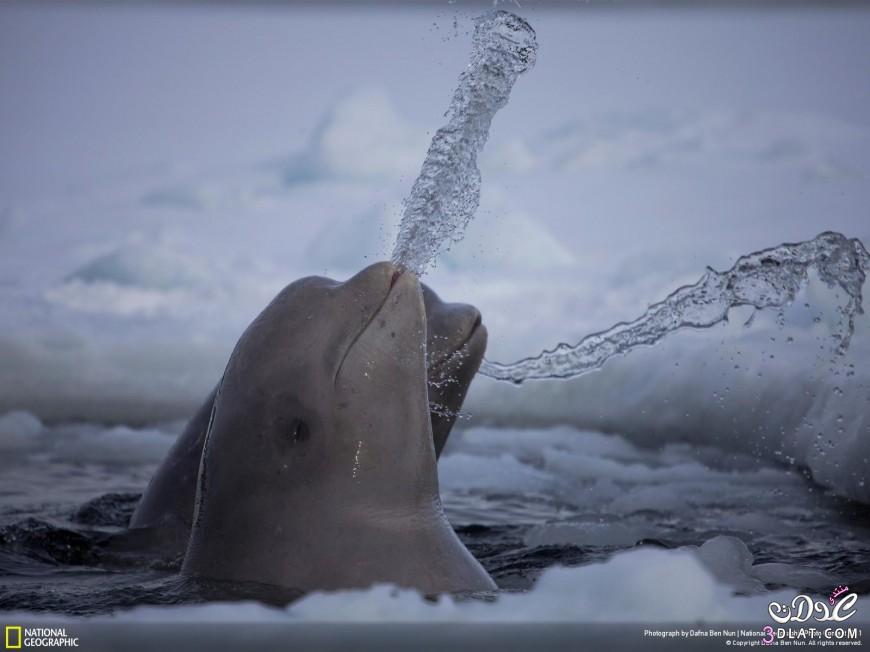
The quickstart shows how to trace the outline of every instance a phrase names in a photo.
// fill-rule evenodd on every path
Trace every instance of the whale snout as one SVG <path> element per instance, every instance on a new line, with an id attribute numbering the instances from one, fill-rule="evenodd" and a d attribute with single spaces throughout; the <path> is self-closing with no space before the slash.
<path id="1" fill-rule="evenodd" d="M 452 336 L 449 343 L 450 347 L 453 351 L 465 348 L 482 340 L 485 346 L 487 335 L 487 330 L 482 321 L 482 315 L 476 307 L 466 304 L 445 304 L 451 315 L 451 319 L 454 325 Z"/>
<path id="2" fill-rule="evenodd" d="M 423 350 L 426 335 L 425 314 L 420 284 L 414 273 L 386 261 L 373 264 L 360 272 L 345 283 L 342 291 L 357 312 L 358 318 L 349 322 L 352 326 L 347 343 L 336 370 L 334 378 L 338 379 L 353 351 L 359 349 L 358 355 L 369 360 L 385 359 L 410 361 L 415 356 L 409 355 L 409 351 L 418 352 Z"/>
<path id="3" fill-rule="evenodd" d="M 479 313 L 473 324 L 468 336 L 462 346 L 479 346 L 481 350 L 485 349 L 488 338 L 488 332 L 486 326 L 482 323 L 482 319 Z"/>
<path id="4" fill-rule="evenodd" d="M 466 337 L 466 341 L 472 337 L 478 329 L 482 328 L 485 330 L 482 321 L 482 316 L 479 310 L 473 306 L 466 306 L 470 309 L 468 312 L 468 316 L 466 321 L 470 321 L 471 325 L 468 331 L 468 336 Z"/>
<path id="5" fill-rule="evenodd" d="M 367 267 L 345 282 L 346 286 L 361 293 L 371 293 L 376 294 L 381 293 L 382 298 L 398 284 L 418 285 L 419 281 L 413 272 L 388 261 L 381 261 Z"/>
<path id="6" fill-rule="evenodd" d="M 486 346 L 487 334 L 480 311 L 472 305 L 460 303 L 449 303 L 442 301 L 434 291 L 423 284 L 423 293 L 429 331 L 429 347 L 428 354 L 430 366 L 437 367 L 451 358 L 455 359 L 457 353 L 462 350 L 473 357 L 482 356 Z"/>
<path id="7" fill-rule="evenodd" d="M 485 352 L 488 339 L 488 332 L 479 313 L 468 315 L 466 319 L 460 321 L 461 325 L 438 347 L 429 352 L 429 365 L 433 370 L 448 367 L 456 367 L 468 363 L 476 369 Z"/>

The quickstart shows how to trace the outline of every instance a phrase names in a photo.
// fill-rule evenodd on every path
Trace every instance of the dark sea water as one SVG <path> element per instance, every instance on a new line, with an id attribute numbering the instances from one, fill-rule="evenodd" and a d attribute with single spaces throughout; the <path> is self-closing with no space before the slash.
<path id="1" fill-rule="evenodd" d="M 492 575 L 502 591 L 527 591 L 544 569 L 557 564 L 572 566 L 605 560 L 618 551 L 644 546 L 665 547 L 698 546 L 722 534 L 742 539 L 757 563 L 784 563 L 790 570 L 763 583 L 768 590 L 789 586 L 820 590 L 800 583 L 843 583 L 860 591 L 870 588 L 870 509 L 823 492 L 798 470 L 768 467 L 747 458 L 686 447 L 643 450 L 627 444 L 618 437 L 570 430 L 532 431 L 477 429 L 458 433 L 440 464 L 444 506 L 461 539 Z M 155 463 L 63 461 L 40 454 L 5 461 L 0 488 L 0 610 L 84 615 L 105 614 L 141 605 L 182 605 L 224 600 L 254 600 L 273 605 L 287 604 L 300 596 L 274 587 L 182 580 L 177 574 L 181 559 L 161 557 L 158 543 L 125 528 Z"/>

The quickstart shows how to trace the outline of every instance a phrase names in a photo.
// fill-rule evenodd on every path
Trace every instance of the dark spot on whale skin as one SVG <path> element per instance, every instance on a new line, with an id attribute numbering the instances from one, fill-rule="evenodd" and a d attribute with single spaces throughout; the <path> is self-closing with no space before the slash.
<path id="1" fill-rule="evenodd" d="M 390 336 L 392 337 L 390 338 L 394 338 L 396 337 L 396 333 L 394 332 L 395 331 L 391 332 Z"/>
<path id="2" fill-rule="evenodd" d="M 343 401 L 338 403 L 337 406 L 340 409 L 345 409 L 347 408 L 349 404 L 347 401 Z"/>
<path id="3" fill-rule="evenodd" d="M 382 319 L 379 320 L 379 327 L 383 329 L 386 325 L 386 320 L 382 318 Z"/>
<path id="4" fill-rule="evenodd" d="M 304 442 L 308 440 L 310 436 L 310 430 L 308 424 L 302 419 L 295 418 L 290 421 L 288 434 L 291 443 L 295 444 Z"/>

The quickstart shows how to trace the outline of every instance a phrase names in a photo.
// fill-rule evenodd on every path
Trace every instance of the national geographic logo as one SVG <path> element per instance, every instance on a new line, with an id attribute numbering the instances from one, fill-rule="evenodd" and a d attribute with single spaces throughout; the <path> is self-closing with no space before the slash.
<path id="1" fill-rule="evenodd" d="M 79 637 L 68 636 L 66 628 L 27 628 L 20 626 L 6 625 L 4 639 L 5 649 L 14 650 L 25 648 L 45 648 L 68 647 L 79 647 Z"/>
<path id="2" fill-rule="evenodd" d="M 22 646 L 22 626 L 6 626 L 5 631 L 5 649 L 20 649 Z"/>

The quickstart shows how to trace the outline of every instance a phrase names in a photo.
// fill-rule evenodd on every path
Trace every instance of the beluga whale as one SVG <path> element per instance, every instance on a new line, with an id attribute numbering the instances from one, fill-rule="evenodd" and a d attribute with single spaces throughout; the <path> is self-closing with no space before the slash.
<path id="1" fill-rule="evenodd" d="M 445 302 L 427 284 L 421 284 L 426 316 L 426 342 L 430 416 L 436 457 L 440 456 L 459 413 L 470 384 L 482 362 L 487 342 L 487 331 L 476 308 L 468 304 Z M 215 387 L 189 421 L 153 475 L 131 518 L 130 527 L 133 533 L 141 532 L 148 546 L 161 556 L 172 557 L 183 555 L 189 539 L 193 516 L 197 480 L 203 446 L 217 391 Z"/>
<path id="2" fill-rule="evenodd" d="M 494 591 L 494 582 L 456 536 L 442 509 L 436 469 L 436 455 L 427 384 L 427 323 L 422 287 L 414 274 L 387 262 L 372 265 L 344 283 L 312 276 L 289 284 L 248 327 L 236 345 L 215 395 L 202 453 L 192 529 L 181 572 L 186 576 L 276 585 L 302 591 L 365 587 L 375 583 L 390 583 L 428 593 Z M 471 342 L 482 326 L 476 318 L 466 339 Z"/>

